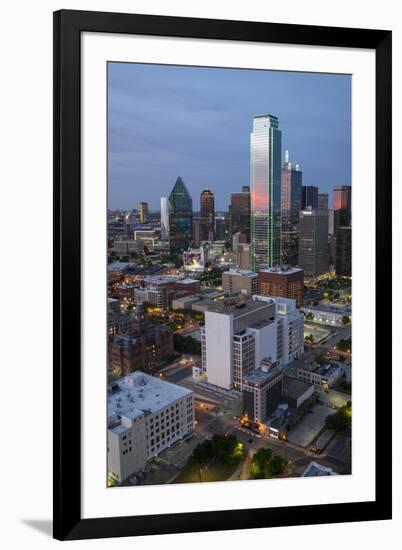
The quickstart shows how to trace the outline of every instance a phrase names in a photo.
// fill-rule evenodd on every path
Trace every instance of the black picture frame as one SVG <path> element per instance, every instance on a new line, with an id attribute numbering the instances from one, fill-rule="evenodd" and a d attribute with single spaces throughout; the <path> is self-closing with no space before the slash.
<path id="1" fill-rule="evenodd" d="M 355 29 L 223 20 L 216 20 L 129 14 L 62 10 L 54 13 L 54 522 L 53 533 L 55 538 L 63 540 L 236 529 L 391 519 L 392 510 L 391 345 L 391 179 L 391 141 L 392 131 L 391 108 L 391 31 L 382 30 Z M 376 328 L 376 457 L 376 501 L 333 504 L 297 506 L 237 510 L 89 519 L 81 519 L 81 407 L 81 197 L 80 173 L 81 169 L 81 59 L 80 37 L 83 32 L 112 33 L 227 40 L 374 49 L 376 57 Z"/>

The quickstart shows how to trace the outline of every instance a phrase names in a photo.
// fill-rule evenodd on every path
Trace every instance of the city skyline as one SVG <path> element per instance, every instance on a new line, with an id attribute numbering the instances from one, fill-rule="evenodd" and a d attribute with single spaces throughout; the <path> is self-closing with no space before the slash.
<path id="1" fill-rule="evenodd" d="M 215 196 L 217 210 L 227 210 L 231 192 L 240 190 L 243 185 L 250 185 L 250 155 L 249 144 L 253 116 L 262 112 L 271 112 L 280 119 L 282 132 L 282 163 L 285 149 L 289 149 L 292 160 L 303 170 L 303 184 L 319 186 L 320 192 L 329 192 L 331 201 L 332 188 L 337 185 L 351 185 L 350 153 L 351 145 L 350 107 L 351 103 L 350 76 L 306 73 L 294 73 L 269 71 L 110 63 L 108 87 L 108 177 L 109 209 L 137 209 L 145 186 L 150 210 L 159 210 L 160 197 L 167 195 L 178 176 L 182 177 L 194 201 L 194 209 L 198 211 L 199 195 L 205 187 L 211 189 Z"/>

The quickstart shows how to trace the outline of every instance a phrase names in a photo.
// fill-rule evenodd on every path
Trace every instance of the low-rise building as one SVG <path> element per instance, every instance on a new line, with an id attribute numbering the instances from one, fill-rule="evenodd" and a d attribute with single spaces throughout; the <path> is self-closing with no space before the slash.
<path id="1" fill-rule="evenodd" d="M 144 469 L 146 462 L 194 430 L 194 395 L 192 391 L 138 371 L 110 385 L 108 389 L 108 476 L 120 483 Z"/>
<path id="2" fill-rule="evenodd" d="M 305 307 L 301 308 L 307 321 L 310 321 L 315 323 L 320 324 L 336 327 L 341 327 L 343 324 L 343 320 L 345 316 L 350 317 L 350 309 L 346 309 L 342 307 L 338 307 L 327 305 L 320 305 L 312 307 Z"/>
<path id="3" fill-rule="evenodd" d="M 149 324 L 140 332 L 132 334 L 116 334 L 108 346 L 109 356 L 109 368 L 116 376 L 122 376 L 130 373 L 136 370 L 151 370 L 157 367 L 173 354 L 174 349 L 173 332 L 169 327 Z"/>
<path id="4" fill-rule="evenodd" d="M 301 477 L 311 477 L 326 476 L 330 476 L 337 475 L 337 474 L 332 468 L 324 466 L 313 461 L 312 461 L 303 473 Z"/>
<path id="5" fill-rule="evenodd" d="M 285 376 L 283 382 L 282 396 L 282 400 L 288 404 L 290 408 L 296 409 L 300 407 L 303 403 L 312 397 L 315 391 L 314 386 L 312 383 L 305 382 L 291 377 Z"/>
<path id="6" fill-rule="evenodd" d="M 315 364 L 307 364 L 298 368 L 297 375 L 298 379 L 312 384 L 321 386 L 329 390 L 343 374 L 343 370 L 339 365 L 329 363 L 321 365 Z"/>
<path id="7" fill-rule="evenodd" d="M 242 293 L 249 297 L 258 293 L 258 274 L 248 270 L 232 268 L 222 273 L 222 281 L 224 292 L 229 295 Z"/>

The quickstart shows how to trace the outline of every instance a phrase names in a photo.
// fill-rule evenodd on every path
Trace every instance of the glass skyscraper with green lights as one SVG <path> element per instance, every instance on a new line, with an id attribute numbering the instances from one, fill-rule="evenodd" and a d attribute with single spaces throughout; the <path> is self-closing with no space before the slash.
<path id="1" fill-rule="evenodd" d="M 250 254 L 250 267 L 254 271 L 280 265 L 281 241 L 281 130 L 279 130 L 279 122 L 276 116 L 270 114 L 254 115 L 250 144 L 250 170 L 251 192 L 251 212 L 250 227 L 251 231 Z"/>

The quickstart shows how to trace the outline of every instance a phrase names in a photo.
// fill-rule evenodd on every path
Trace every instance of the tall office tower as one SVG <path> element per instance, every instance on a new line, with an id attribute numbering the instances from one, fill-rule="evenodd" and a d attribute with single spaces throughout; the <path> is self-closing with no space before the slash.
<path id="1" fill-rule="evenodd" d="M 200 220 L 198 219 L 193 219 L 192 229 L 193 233 L 193 246 L 197 248 L 199 247 L 201 242 L 200 231 Z"/>
<path id="2" fill-rule="evenodd" d="M 318 187 L 312 186 L 302 186 L 301 191 L 301 209 L 303 210 L 309 207 L 314 209 L 318 208 Z"/>
<path id="3" fill-rule="evenodd" d="M 236 233 L 241 233 L 245 235 L 246 242 L 250 243 L 250 188 L 247 186 L 243 186 L 241 192 L 236 192 L 231 194 L 231 203 L 229 208 L 230 212 L 230 239 Z"/>
<path id="4" fill-rule="evenodd" d="M 160 202 L 160 212 L 161 230 L 161 234 L 162 240 L 168 240 L 169 236 L 169 218 L 168 199 L 165 197 L 161 197 Z"/>
<path id="5" fill-rule="evenodd" d="M 201 240 L 209 241 L 213 242 L 215 237 L 215 209 L 214 194 L 209 189 L 205 189 L 201 192 L 200 199 L 200 221 L 201 223 L 200 228 Z"/>
<path id="6" fill-rule="evenodd" d="M 328 193 L 318 193 L 318 206 L 316 206 L 320 209 L 328 209 Z"/>
<path id="7" fill-rule="evenodd" d="M 254 116 L 250 144 L 250 160 L 251 194 L 250 245 L 250 264 L 253 271 L 278 265 L 280 261 L 281 206 L 281 133 L 277 116 L 268 114 Z"/>
<path id="8" fill-rule="evenodd" d="M 288 298 L 296 300 L 296 304 L 299 308 L 303 305 L 304 291 L 304 273 L 303 269 L 292 267 L 287 267 L 277 268 L 275 267 L 267 270 L 260 270 L 258 274 L 258 293 L 263 296 L 268 296 Z"/>
<path id="9" fill-rule="evenodd" d="M 140 223 L 144 224 L 149 222 L 149 212 L 148 203 L 146 202 L 140 202 L 139 208 L 140 212 Z"/>
<path id="10" fill-rule="evenodd" d="M 169 196 L 169 231 L 170 247 L 171 253 L 179 253 L 186 249 L 191 245 L 192 239 L 192 226 L 193 218 L 192 199 L 181 177 L 178 177 L 174 186 Z"/>
<path id="11" fill-rule="evenodd" d="M 328 272 L 329 267 L 328 248 L 328 210 L 314 209 L 310 207 L 300 211 L 299 228 L 299 266 L 304 269 L 305 276 L 314 278 Z"/>
<path id="12" fill-rule="evenodd" d="M 333 192 L 333 209 L 339 211 L 339 226 L 351 226 L 351 186 L 342 185 L 334 187 Z"/>
<path id="13" fill-rule="evenodd" d="M 215 222 L 215 240 L 218 241 L 228 241 L 230 240 L 229 235 L 229 220 L 227 215 L 220 215 L 216 217 Z"/>
<path id="14" fill-rule="evenodd" d="M 334 267 L 336 260 L 336 232 L 339 225 L 339 210 L 328 209 L 329 219 L 328 235 L 329 243 L 329 264 Z"/>
<path id="15" fill-rule="evenodd" d="M 352 228 L 340 226 L 337 230 L 336 235 L 336 261 L 335 266 L 336 276 L 351 277 L 352 273 L 352 242 L 351 244 L 352 236 Z"/>
<path id="16" fill-rule="evenodd" d="M 285 161 L 282 167 L 281 194 L 281 222 L 282 226 L 281 233 L 281 263 L 293 266 L 297 265 L 298 259 L 298 234 L 299 212 L 301 209 L 301 196 L 302 174 L 297 163 L 294 167 L 289 160 L 289 154 L 287 150 L 285 153 Z"/>

